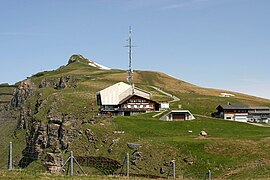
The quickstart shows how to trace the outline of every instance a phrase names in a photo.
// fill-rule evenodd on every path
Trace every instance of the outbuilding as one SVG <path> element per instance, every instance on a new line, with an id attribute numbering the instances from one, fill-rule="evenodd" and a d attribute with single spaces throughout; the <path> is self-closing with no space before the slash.
<path id="1" fill-rule="evenodd" d="M 161 120 L 170 121 L 181 121 L 190 120 L 194 120 L 195 118 L 189 110 L 172 110 L 160 118 Z"/>

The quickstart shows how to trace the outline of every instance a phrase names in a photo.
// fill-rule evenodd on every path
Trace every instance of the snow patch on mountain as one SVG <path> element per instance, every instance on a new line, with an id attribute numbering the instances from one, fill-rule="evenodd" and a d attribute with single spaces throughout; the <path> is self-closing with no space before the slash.
<path id="1" fill-rule="evenodd" d="M 90 65 L 90 66 L 104 70 L 110 70 L 112 69 L 102 65 L 90 60 L 87 61 L 89 61 L 88 65 Z"/>

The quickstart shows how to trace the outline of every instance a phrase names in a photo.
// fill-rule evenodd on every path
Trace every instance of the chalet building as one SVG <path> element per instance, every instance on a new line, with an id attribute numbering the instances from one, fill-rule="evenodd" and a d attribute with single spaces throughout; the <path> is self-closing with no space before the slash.
<path id="1" fill-rule="evenodd" d="M 248 113 L 249 114 L 248 117 L 248 121 L 255 122 L 260 122 L 269 123 L 270 121 L 270 108 L 268 107 L 250 107 Z"/>
<path id="2" fill-rule="evenodd" d="M 110 114 L 113 116 L 128 116 L 140 113 L 143 113 L 153 111 L 158 111 L 160 107 L 160 104 L 150 99 L 150 93 L 141 89 L 132 86 L 122 82 L 119 82 L 100 91 L 96 93 L 97 101 L 97 102 L 100 107 L 100 113 L 103 114 Z"/>
<path id="3" fill-rule="evenodd" d="M 249 122 L 247 121 L 256 122 L 263 122 L 269 119 L 270 117 L 270 111 L 269 107 L 250 107 L 245 105 L 230 104 L 226 105 L 220 105 L 216 108 L 218 112 L 212 113 L 212 116 L 228 120 L 232 120 L 242 122 Z"/>
<path id="4" fill-rule="evenodd" d="M 194 120 L 195 118 L 191 113 L 190 111 L 186 110 L 171 110 L 171 111 L 160 118 L 161 120 L 170 121 L 179 121 L 190 120 Z"/>
<path id="5" fill-rule="evenodd" d="M 230 104 L 226 105 L 220 105 L 216 108 L 217 110 L 216 117 L 217 117 L 228 120 L 233 120 L 243 122 L 247 122 L 247 119 L 249 107 L 244 105 L 235 105 Z"/>

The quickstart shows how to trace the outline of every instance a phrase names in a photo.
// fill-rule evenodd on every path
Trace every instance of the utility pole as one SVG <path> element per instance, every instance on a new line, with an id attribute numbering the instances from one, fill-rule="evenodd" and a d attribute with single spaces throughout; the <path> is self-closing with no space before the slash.
<path id="1" fill-rule="evenodd" d="M 129 66 L 127 80 L 128 81 L 132 88 L 132 94 L 134 94 L 134 88 L 133 77 L 132 62 L 132 47 L 135 47 L 132 44 L 132 30 L 130 25 L 129 28 L 129 37 L 127 41 L 128 41 L 128 45 L 124 46 L 129 48 Z"/>
<path id="2" fill-rule="evenodd" d="M 175 160 L 170 161 L 172 162 L 172 169 L 173 179 L 176 179 L 176 171 Z"/>
<path id="3" fill-rule="evenodd" d="M 208 180 L 211 180 L 211 170 L 208 170 Z"/>
<path id="4" fill-rule="evenodd" d="M 211 170 L 207 170 L 209 171 L 205 174 L 204 180 L 211 180 L 212 176 L 211 178 L 212 175 Z"/>
<path id="5" fill-rule="evenodd" d="M 10 142 L 9 145 L 9 156 L 8 169 L 11 170 L 13 169 L 13 165 L 12 160 L 13 162 L 12 157 L 12 142 Z"/>
<path id="6" fill-rule="evenodd" d="M 73 151 L 71 151 L 70 160 L 70 176 L 73 176 L 74 164 L 73 165 L 74 161 Z"/>
<path id="7" fill-rule="evenodd" d="M 127 153 L 126 156 L 126 176 L 129 177 L 129 153 Z"/>

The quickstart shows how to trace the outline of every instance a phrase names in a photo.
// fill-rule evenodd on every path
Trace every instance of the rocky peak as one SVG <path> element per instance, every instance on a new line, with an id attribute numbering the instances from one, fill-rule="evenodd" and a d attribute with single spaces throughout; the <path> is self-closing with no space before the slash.
<path id="1" fill-rule="evenodd" d="M 76 62 L 81 62 L 86 59 L 81 55 L 77 54 L 73 55 L 69 58 L 68 64 L 69 64 Z"/>
<path id="2" fill-rule="evenodd" d="M 81 62 L 89 65 L 90 66 L 100 69 L 105 70 L 109 70 L 112 68 L 109 68 L 100 64 L 97 63 L 93 61 L 83 57 L 82 55 L 72 55 L 69 60 L 68 63 L 69 64 L 76 62 Z"/>

